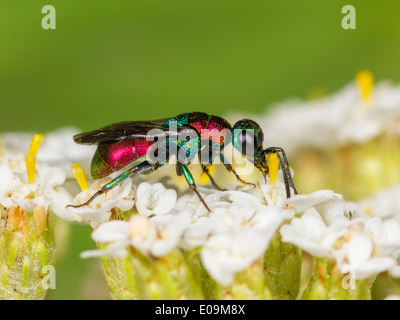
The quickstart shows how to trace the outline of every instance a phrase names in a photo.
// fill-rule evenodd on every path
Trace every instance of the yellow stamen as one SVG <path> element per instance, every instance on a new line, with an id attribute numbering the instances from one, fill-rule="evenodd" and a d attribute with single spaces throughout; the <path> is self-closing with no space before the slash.
<path id="1" fill-rule="evenodd" d="M 373 211 L 370 207 L 366 207 L 364 210 L 364 212 L 368 214 L 373 215 Z"/>
<path id="2" fill-rule="evenodd" d="M 27 170 L 28 181 L 29 183 L 33 183 L 34 182 L 35 174 L 36 159 L 36 155 L 32 153 L 27 153 L 25 158 Z"/>
<path id="3" fill-rule="evenodd" d="M 84 170 L 80 165 L 79 163 L 75 163 L 75 164 L 71 166 L 72 170 L 72 172 L 77 180 L 82 191 L 87 189 L 88 188 L 89 188 L 88 182 L 86 174 Z"/>
<path id="4" fill-rule="evenodd" d="M 2 139 L 0 134 L 0 156 L 2 156 Z"/>
<path id="5" fill-rule="evenodd" d="M 41 144 L 43 140 L 43 135 L 39 134 L 34 134 L 31 141 L 30 148 L 29 152 L 34 154 L 36 155 Z"/>
<path id="6" fill-rule="evenodd" d="M 210 180 L 208 176 L 203 172 L 204 173 L 200 176 L 199 180 L 199 184 L 201 185 L 204 185 L 208 183 Z M 209 166 L 208 169 L 210 175 L 214 175 L 213 174 L 215 171 L 215 166 Z"/>
<path id="7" fill-rule="evenodd" d="M 268 162 L 269 172 L 268 174 L 270 178 L 270 183 L 274 185 L 277 179 L 279 164 L 278 158 L 276 154 L 275 153 L 271 153 L 269 154 L 268 155 Z"/>
<path id="8" fill-rule="evenodd" d="M 43 135 L 39 134 L 34 134 L 31 141 L 29 152 L 27 153 L 25 158 L 26 162 L 28 180 L 29 184 L 34 182 L 36 167 L 36 156 L 43 139 Z"/>
<path id="9" fill-rule="evenodd" d="M 356 76 L 356 81 L 360 91 L 361 101 L 367 105 L 371 103 L 372 101 L 372 96 L 374 83 L 374 79 L 372 74 L 370 71 L 366 70 L 361 70 Z"/>

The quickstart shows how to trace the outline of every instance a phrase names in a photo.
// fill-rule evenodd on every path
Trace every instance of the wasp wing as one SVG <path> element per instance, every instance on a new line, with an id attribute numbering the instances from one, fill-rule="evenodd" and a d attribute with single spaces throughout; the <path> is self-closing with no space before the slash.
<path id="1" fill-rule="evenodd" d="M 170 119 L 162 119 L 150 121 L 133 121 L 116 123 L 88 132 L 78 134 L 73 137 L 75 142 L 79 144 L 84 144 L 88 145 L 101 143 L 102 144 L 114 144 L 126 139 L 139 138 L 150 138 L 172 136 L 178 136 L 179 131 L 188 127 L 181 127 L 183 126 L 176 127 L 176 130 L 172 130 L 164 124 Z M 152 129 L 161 129 L 157 132 L 151 132 Z"/>

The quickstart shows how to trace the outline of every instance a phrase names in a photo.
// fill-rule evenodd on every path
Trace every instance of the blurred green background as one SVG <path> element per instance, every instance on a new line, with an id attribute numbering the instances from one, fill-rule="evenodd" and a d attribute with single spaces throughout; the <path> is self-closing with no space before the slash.
<path id="1" fill-rule="evenodd" d="M 377 81 L 384 79 L 400 81 L 400 0 L 388 0 L 381 2 L 374 0 L 331 1 L 311 0 L 258 1 L 214 0 L 81 1 L 73 0 L 42 1 L 0 0 L 0 89 L 1 131 L 33 131 L 44 132 L 68 125 L 74 125 L 85 130 L 124 120 L 142 120 L 166 117 L 189 111 L 202 111 L 220 115 L 235 111 L 262 112 L 269 104 L 294 96 L 306 98 L 313 92 L 334 92 L 352 80 L 357 71 L 365 68 L 372 71 Z M 94 248 L 87 226 L 73 226 L 68 230 L 69 240 L 58 260 L 57 271 L 57 290 L 50 290 L 48 299 L 108 299 L 108 294 L 97 260 L 80 260 L 79 253 L 84 250 Z M 42 6 L 52 4 L 56 10 L 56 30 L 45 30 L 41 28 Z M 343 5 L 355 5 L 357 30 L 344 30 L 341 26 Z"/>

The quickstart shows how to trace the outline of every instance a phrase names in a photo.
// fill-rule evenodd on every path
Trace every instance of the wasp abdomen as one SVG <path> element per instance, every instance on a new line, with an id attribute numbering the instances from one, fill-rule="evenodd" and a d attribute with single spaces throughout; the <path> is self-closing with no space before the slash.
<path id="1" fill-rule="evenodd" d="M 97 179 L 105 177 L 114 172 L 119 170 L 134 161 L 140 158 L 146 154 L 153 143 L 153 141 L 148 141 L 143 138 L 138 138 L 134 139 L 127 139 L 115 144 L 99 144 L 99 145 L 93 158 L 91 166 L 91 175 L 93 179 Z"/>

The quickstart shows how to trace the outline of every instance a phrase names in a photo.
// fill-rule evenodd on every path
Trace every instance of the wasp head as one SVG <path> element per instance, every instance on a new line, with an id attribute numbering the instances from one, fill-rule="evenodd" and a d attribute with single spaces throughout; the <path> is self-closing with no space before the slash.
<path id="1" fill-rule="evenodd" d="M 259 169 L 263 172 L 264 171 L 260 169 L 266 164 L 265 160 L 265 156 L 263 153 L 263 145 L 264 135 L 262 130 L 260 126 L 253 120 L 244 119 L 237 121 L 233 127 L 233 137 L 232 139 L 233 145 L 236 149 Z"/>

